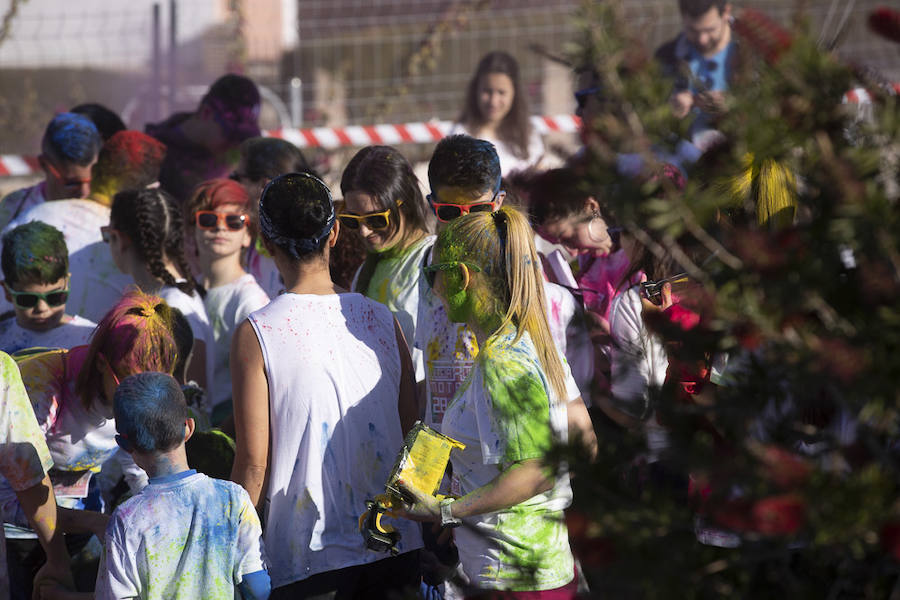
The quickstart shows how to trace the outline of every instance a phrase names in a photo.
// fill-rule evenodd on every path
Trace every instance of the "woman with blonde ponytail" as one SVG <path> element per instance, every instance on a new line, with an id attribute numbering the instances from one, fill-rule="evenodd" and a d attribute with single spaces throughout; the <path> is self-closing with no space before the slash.
<path id="1" fill-rule="evenodd" d="M 514 209 L 503 207 L 493 213 L 471 213 L 450 221 L 438 236 L 431 264 L 424 268 L 428 281 L 444 304 L 450 321 L 465 323 L 475 334 L 480 348 L 473 369 L 444 413 L 441 432 L 467 445 L 465 449 L 450 455 L 453 467 L 452 494 L 459 499 L 440 501 L 409 489 L 417 502 L 404 510 L 407 518 L 453 524 L 463 520 L 468 526 L 456 531 L 456 542 L 464 571 L 475 588 L 475 596 L 502 590 L 517 598 L 516 592 L 529 592 L 528 597 L 569 598 L 575 596 L 574 566 L 562 513 L 572 499 L 567 475 L 555 476 L 543 461 L 552 444 L 567 441 L 570 422 L 589 424 L 578 428 L 590 448 L 597 444 L 578 390 L 552 339 L 547 322 L 541 265 L 534 247 L 532 231 L 525 217 Z"/>

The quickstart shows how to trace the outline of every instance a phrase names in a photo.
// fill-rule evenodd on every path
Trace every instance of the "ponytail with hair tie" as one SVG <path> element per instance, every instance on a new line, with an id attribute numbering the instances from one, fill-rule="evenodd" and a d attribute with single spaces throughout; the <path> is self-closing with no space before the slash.
<path id="1" fill-rule="evenodd" d="M 91 337 L 83 365 L 77 376 L 75 391 L 86 408 L 90 408 L 97 395 L 102 392 L 102 372 L 95 367 L 99 355 L 105 357 L 114 373 L 125 376 L 144 371 L 157 371 L 171 374 L 177 361 L 177 347 L 172 330 L 173 325 L 171 309 L 160 297 L 134 290 L 125 294 L 120 300 L 99 322 Z"/>
<path id="2" fill-rule="evenodd" d="M 454 260 L 470 260 L 482 268 L 481 279 L 490 289 L 489 295 L 500 302 L 499 310 L 503 312 L 502 321 L 495 334 L 512 324 L 516 329 L 515 343 L 528 331 L 549 382 L 556 397 L 562 400 L 566 399 L 565 371 L 547 321 L 547 305 L 544 293 L 544 280 L 533 239 L 533 231 L 527 218 L 515 208 L 503 206 L 492 213 L 471 213 L 451 221 L 439 236 L 436 246 L 442 258 L 448 250 Z"/>

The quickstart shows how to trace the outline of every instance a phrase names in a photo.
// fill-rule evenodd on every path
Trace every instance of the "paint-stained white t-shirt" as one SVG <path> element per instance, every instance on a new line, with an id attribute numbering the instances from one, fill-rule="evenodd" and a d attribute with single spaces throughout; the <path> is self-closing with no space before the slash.
<path id="1" fill-rule="evenodd" d="M 0 474 L 13 492 L 22 491 L 40 483 L 48 469 L 52 468 L 53 460 L 37 422 L 16 364 L 7 354 L 0 352 Z M 6 556 L 6 545 L 2 527 L 0 527 L 0 598 L 10 598 Z"/>
<path id="2" fill-rule="evenodd" d="M 506 330 L 489 338 L 476 359 L 473 371 L 447 409 L 441 428 L 442 433 L 465 444 L 465 448 L 451 452 L 453 471 L 451 494 L 463 496 L 485 486 L 516 462 L 544 458 L 554 443 L 564 443 L 568 440 L 567 403 L 579 397 L 579 391 L 564 361 L 567 398 L 558 398 L 544 373 L 535 348 L 527 332 L 516 342 L 516 330 L 510 325 Z M 463 569 L 475 588 L 513 590 L 546 590 L 563 586 L 573 579 L 574 566 L 562 512 L 571 503 L 572 495 L 567 473 L 561 473 L 552 489 L 506 509 L 467 518 L 454 535 Z"/>
<path id="3" fill-rule="evenodd" d="M 358 528 L 358 518 L 366 509 L 365 501 L 385 492 L 385 485 L 403 440 L 398 410 L 401 364 L 394 319 L 387 307 L 357 293 L 314 295 L 285 293 L 249 316 L 261 347 L 269 390 L 271 454 L 268 481 L 265 539 L 273 588 L 283 586 L 316 574 L 384 559 L 386 555 L 367 550 Z M 398 549 L 402 553 L 422 547 L 419 525 L 404 519 L 387 519 L 402 534 Z"/>
<path id="4" fill-rule="evenodd" d="M 0 351 L 11 354 L 27 348 L 34 348 L 38 347 L 54 349 L 69 349 L 76 346 L 87 344 L 96 324 L 79 316 L 75 315 L 68 321 L 48 331 L 35 331 L 23 328 L 16 322 L 14 317 L 7 320 L 0 321 Z"/>
<path id="5" fill-rule="evenodd" d="M 232 390 L 229 360 L 231 340 L 234 330 L 251 313 L 269 303 L 269 297 L 259 285 L 253 275 L 246 273 L 234 282 L 209 289 L 203 301 L 212 328 L 214 347 L 207 349 L 213 353 L 214 368 L 213 375 L 215 382 L 215 396 L 211 396 L 211 406 L 213 407 L 232 398 Z"/>
<path id="6" fill-rule="evenodd" d="M 232 599 L 237 597 L 235 589 L 247 575 L 264 569 L 264 553 L 259 519 L 246 491 L 236 483 L 211 478 L 193 471 L 186 471 L 176 475 L 155 479 L 139 494 L 116 508 L 107 527 L 104 553 L 98 573 L 95 596 L 99 600 L 134 598 L 145 600 Z"/>

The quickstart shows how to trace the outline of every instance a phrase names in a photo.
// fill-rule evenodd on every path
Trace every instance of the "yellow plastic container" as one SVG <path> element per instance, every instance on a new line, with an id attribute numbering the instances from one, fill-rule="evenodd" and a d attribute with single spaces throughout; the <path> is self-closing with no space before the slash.
<path id="1" fill-rule="evenodd" d="M 395 483 L 401 479 L 407 487 L 412 487 L 425 494 L 433 496 L 438 490 L 449 460 L 450 452 L 455 448 L 462 450 L 465 445 L 436 431 L 419 421 L 408 433 L 386 485 L 388 492 L 409 502 L 414 500 L 405 496 Z"/>

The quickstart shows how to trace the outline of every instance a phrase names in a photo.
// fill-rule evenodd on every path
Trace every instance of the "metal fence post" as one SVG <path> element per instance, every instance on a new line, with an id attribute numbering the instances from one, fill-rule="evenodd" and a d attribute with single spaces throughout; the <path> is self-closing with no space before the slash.
<path id="1" fill-rule="evenodd" d="M 160 97 L 161 75 L 161 58 L 160 54 L 161 50 L 161 40 L 160 3 L 154 3 L 152 10 L 153 17 L 152 32 L 152 71 L 149 95 L 149 120 L 156 121 L 160 119 Z"/>
<path id="2" fill-rule="evenodd" d="M 169 0 L 169 7 L 170 14 L 169 41 L 168 82 L 168 110 L 171 114 L 176 111 L 177 69 L 177 0 Z"/>
<path id="3" fill-rule="evenodd" d="M 303 118 L 302 107 L 302 80 L 298 77 L 293 77 L 290 82 L 290 102 L 292 126 L 296 128 L 301 127 Z"/>

